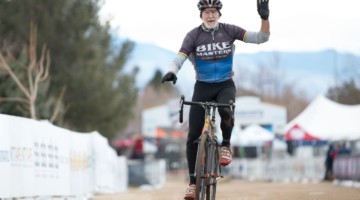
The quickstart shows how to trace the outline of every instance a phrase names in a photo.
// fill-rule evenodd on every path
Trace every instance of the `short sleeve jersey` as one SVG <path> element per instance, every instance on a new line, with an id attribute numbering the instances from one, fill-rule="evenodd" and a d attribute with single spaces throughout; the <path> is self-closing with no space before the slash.
<path id="1" fill-rule="evenodd" d="M 217 29 L 210 31 L 205 30 L 200 26 L 190 31 L 185 37 L 179 53 L 189 58 L 193 65 L 196 72 L 196 79 L 200 81 L 212 83 L 225 81 L 231 79 L 233 74 L 233 57 L 235 49 L 234 41 L 239 40 L 244 41 L 246 34 L 246 30 L 234 25 L 228 24 L 220 23 Z"/>

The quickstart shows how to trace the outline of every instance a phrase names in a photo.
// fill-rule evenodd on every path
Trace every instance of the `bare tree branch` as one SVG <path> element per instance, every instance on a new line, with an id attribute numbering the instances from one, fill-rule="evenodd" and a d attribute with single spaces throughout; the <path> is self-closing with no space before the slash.
<path id="1" fill-rule="evenodd" d="M 59 113 L 63 97 L 66 91 L 66 87 L 63 87 L 61 92 L 56 102 L 56 104 L 54 110 L 54 111 L 51 118 L 50 117 L 50 122 L 52 123 L 56 120 Z"/>
<path id="2" fill-rule="evenodd" d="M 21 90 L 25 94 L 27 98 L 31 98 L 29 97 L 31 96 L 29 90 L 27 89 L 26 88 L 21 82 L 11 68 L 10 68 L 5 59 L 3 56 L 3 55 L 0 51 L 0 68 L 3 68 L 9 73 L 12 78 L 16 83 Z"/>
<path id="3" fill-rule="evenodd" d="M 24 85 L 21 81 L 19 76 L 15 74 L 9 65 L 7 60 L 15 61 L 22 65 L 18 60 L 15 59 L 8 46 L 5 46 L 6 58 L 3 55 L 2 51 L 0 51 L 0 69 L 3 68 L 11 77 L 15 81 L 17 85 L 25 95 L 27 99 L 15 97 L 11 97 L 1 98 L 0 100 L 5 101 L 9 101 L 23 103 L 27 103 L 29 107 L 30 114 L 32 119 L 37 119 L 36 108 L 36 101 L 38 94 L 39 87 L 40 83 L 44 82 L 49 76 L 50 60 L 50 54 L 47 49 L 46 45 L 43 45 L 39 61 L 37 58 L 36 47 L 36 39 L 37 31 L 35 26 L 32 22 L 30 25 L 29 42 L 29 46 L 23 50 L 27 50 L 28 61 L 27 70 L 28 87 Z M 54 121 L 58 115 L 60 102 L 61 102 L 65 92 L 65 90 L 63 90 L 60 95 L 55 107 L 54 113 L 51 119 Z"/>
<path id="4" fill-rule="evenodd" d="M 50 58 L 50 54 L 49 50 L 46 49 L 46 45 L 44 45 L 42 49 L 42 54 L 41 56 L 39 66 L 40 64 L 40 70 L 41 70 L 39 74 L 41 74 L 41 76 L 39 80 L 41 82 L 45 81 L 48 78 L 49 74 L 50 63 L 51 59 Z M 44 61 L 46 62 L 44 67 Z M 45 60 L 45 56 L 46 54 L 46 58 Z"/>
<path id="5" fill-rule="evenodd" d="M 28 100 L 24 98 L 18 97 L 0 97 L 0 103 L 3 102 L 16 102 L 25 104 L 29 104 Z"/>
<path id="6" fill-rule="evenodd" d="M 36 53 L 36 30 L 33 23 L 31 23 L 30 26 L 29 43 L 28 52 L 29 62 L 30 62 L 28 66 L 28 74 L 29 88 L 31 93 L 34 93 L 34 89 L 33 71 L 35 71 L 36 67 L 36 60 L 37 62 Z"/>

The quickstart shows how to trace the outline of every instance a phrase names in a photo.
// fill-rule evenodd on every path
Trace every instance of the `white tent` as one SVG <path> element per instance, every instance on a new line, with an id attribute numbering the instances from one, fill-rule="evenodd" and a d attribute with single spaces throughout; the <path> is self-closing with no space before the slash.
<path id="1" fill-rule="evenodd" d="M 242 131 L 238 132 L 231 137 L 231 144 L 243 146 L 257 146 L 261 145 L 265 142 L 270 141 L 274 139 L 274 134 L 256 124 L 254 124 L 249 126 Z"/>
<path id="2" fill-rule="evenodd" d="M 274 138 L 272 141 L 272 149 L 275 150 L 285 150 L 287 149 L 287 145 L 285 141 L 280 139 Z"/>
<path id="3" fill-rule="evenodd" d="M 311 138 L 317 138 L 323 140 L 329 140 L 333 141 L 340 140 L 352 140 L 360 138 L 360 105 L 346 105 L 337 103 L 332 101 L 328 99 L 323 96 L 318 96 L 314 101 L 310 103 L 308 107 L 294 119 L 286 125 L 284 129 L 285 137 L 290 138 L 301 139 L 302 135 L 307 136 Z"/>

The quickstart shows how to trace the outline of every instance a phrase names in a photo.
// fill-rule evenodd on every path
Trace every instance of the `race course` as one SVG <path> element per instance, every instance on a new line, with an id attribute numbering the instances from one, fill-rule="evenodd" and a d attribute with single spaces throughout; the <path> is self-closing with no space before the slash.
<path id="1" fill-rule="evenodd" d="M 224 180 L 218 184 L 218 190 L 217 199 L 220 200 L 360 200 L 360 189 L 344 187 L 343 186 L 335 185 L 330 182 L 302 183 L 277 183 L 263 182 L 236 180 Z M 110 200 L 114 199 L 121 200 L 181 200 L 185 191 L 186 183 L 184 178 L 168 177 L 165 186 L 159 189 L 133 188 L 129 188 L 127 192 L 109 195 L 100 195 L 90 198 L 93 200 Z"/>

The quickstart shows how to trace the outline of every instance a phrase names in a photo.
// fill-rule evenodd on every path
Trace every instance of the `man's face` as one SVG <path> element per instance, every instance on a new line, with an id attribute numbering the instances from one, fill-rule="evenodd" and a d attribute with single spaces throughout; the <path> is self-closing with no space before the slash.
<path id="1" fill-rule="evenodd" d="M 217 9 L 213 8 L 208 8 L 204 10 L 202 14 L 202 19 L 204 24 L 206 28 L 215 28 L 217 26 L 220 15 Z"/>

